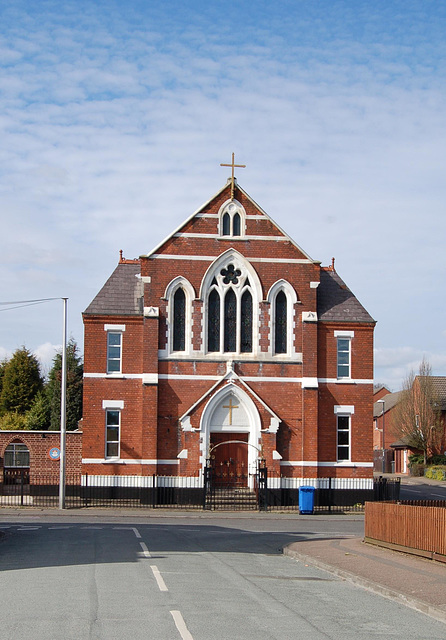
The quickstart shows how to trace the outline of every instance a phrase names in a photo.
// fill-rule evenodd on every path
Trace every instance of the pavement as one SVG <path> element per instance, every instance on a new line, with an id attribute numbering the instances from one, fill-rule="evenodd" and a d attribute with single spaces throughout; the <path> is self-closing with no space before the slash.
<path id="1" fill-rule="evenodd" d="M 326 571 L 366 589 L 401 603 L 446 623 L 446 564 L 367 543 L 360 537 L 317 539 L 307 540 L 293 543 L 284 548 L 284 554 L 304 563 Z M 404 484 L 430 484 L 439 486 L 440 482 L 422 478 L 403 478 Z"/>

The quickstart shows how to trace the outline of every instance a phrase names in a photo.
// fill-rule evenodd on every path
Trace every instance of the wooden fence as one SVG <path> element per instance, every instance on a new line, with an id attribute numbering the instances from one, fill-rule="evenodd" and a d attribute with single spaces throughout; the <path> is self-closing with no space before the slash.
<path id="1" fill-rule="evenodd" d="M 432 506 L 430 501 L 424 501 L 424 506 L 392 502 L 367 502 L 365 506 L 365 541 L 441 561 L 446 563 L 446 501 L 442 501 L 441 507 L 436 500 Z"/>

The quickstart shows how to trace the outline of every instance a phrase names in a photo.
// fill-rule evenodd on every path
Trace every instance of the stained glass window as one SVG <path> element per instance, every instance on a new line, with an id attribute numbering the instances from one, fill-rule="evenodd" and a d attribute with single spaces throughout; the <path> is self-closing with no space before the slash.
<path id="1" fill-rule="evenodd" d="M 229 213 L 225 213 L 223 217 L 223 231 L 222 235 L 227 236 L 231 235 L 230 234 L 230 224 L 231 222 Z"/>
<path id="2" fill-rule="evenodd" d="M 233 236 L 240 236 L 241 234 L 241 221 L 239 213 L 235 213 L 233 217 Z"/>
<path id="3" fill-rule="evenodd" d="M 249 291 L 245 291 L 242 296 L 241 301 L 241 352 L 252 352 L 252 335 L 253 331 L 252 316 L 252 297 Z"/>
<path id="4" fill-rule="evenodd" d="M 275 301 L 275 353 L 279 354 L 287 352 L 287 299 L 284 292 L 280 291 L 277 295 Z"/>
<path id="5" fill-rule="evenodd" d="M 220 295 L 214 288 L 209 295 L 208 304 L 208 352 L 215 352 L 220 351 Z"/>
<path id="6" fill-rule="evenodd" d="M 174 320 L 173 331 L 173 351 L 184 351 L 185 349 L 186 301 L 184 289 L 180 288 L 175 292 L 173 301 L 174 305 L 174 311 L 173 316 Z"/>
<path id="7" fill-rule="evenodd" d="M 224 352 L 235 352 L 236 348 L 237 310 L 236 297 L 232 288 L 230 288 L 225 295 L 224 304 Z"/>

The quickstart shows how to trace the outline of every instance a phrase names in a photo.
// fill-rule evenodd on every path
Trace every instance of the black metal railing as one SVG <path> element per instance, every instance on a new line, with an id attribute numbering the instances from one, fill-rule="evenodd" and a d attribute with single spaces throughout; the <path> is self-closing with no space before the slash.
<path id="1" fill-rule="evenodd" d="M 212 467 L 206 467 L 203 477 L 157 476 L 99 476 L 72 474 L 66 475 L 65 502 L 67 508 L 106 507 L 200 509 L 299 511 L 299 485 L 314 486 L 314 512 L 340 512 L 363 511 L 365 501 L 399 500 L 400 480 L 378 479 L 366 481 L 359 479 L 318 478 L 305 480 L 280 477 L 270 477 L 266 467 L 260 467 L 254 475 L 248 479 L 245 486 L 227 486 L 213 482 Z M 57 507 L 59 502 L 59 476 L 29 474 L 28 470 L 21 470 L 10 484 L 0 483 L 0 506 L 47 507 Z"/>

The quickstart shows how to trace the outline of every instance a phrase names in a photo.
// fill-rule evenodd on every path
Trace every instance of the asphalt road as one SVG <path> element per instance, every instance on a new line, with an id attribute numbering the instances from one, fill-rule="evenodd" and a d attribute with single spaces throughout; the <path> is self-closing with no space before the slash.
<path id="1" fill-rule="evenodd" d="M 376 638 L 409 639 L 445 639 L 446 626 L 401 605 L 356 587 L 327 573 L 312 568 L 282 555 L 281 547 L 289 542 L 307 538 L 360 535 L 363 525 L 361 517 L 299 517 L 258 514 L 242 517 L 183 515 L 148 517 L 66 515 L 33 515 L 17 518 L 0 517 L 0 530 L 6 534 L 0 543 L 1 578 L 0 583 L 0 639 L 69 640 L 74 639 L 115 640 L 234 640 L 309 639 L 356 640 Z"/>
<path id="2" fill-rule="evenodd" d="M 424 500 L 446 500 L 446 483 L 429 484 L 422 481 L 422 479 L 409 478 L 403 480 L 400 489 L 400 499 L 405 500 L 421 499 Z"/>

